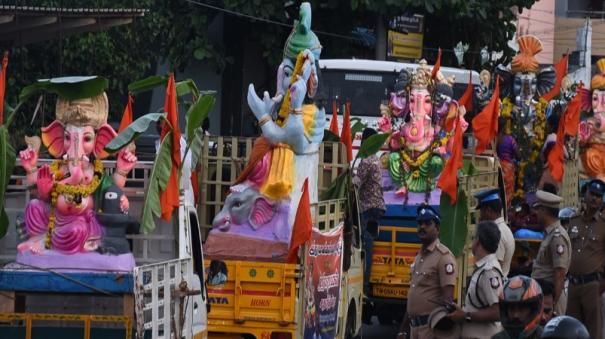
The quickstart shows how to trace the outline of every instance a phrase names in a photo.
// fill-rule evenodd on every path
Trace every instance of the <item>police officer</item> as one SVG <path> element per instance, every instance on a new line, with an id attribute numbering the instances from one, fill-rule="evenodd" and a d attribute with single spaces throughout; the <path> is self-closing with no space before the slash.
<path id="1" fill-rule="evenodd" d="M 499 297 L 503 284 L 503 277 L 500 265 L 496 257 L 496 253 L 500 239 L 500 232 L 497 225 L 492 221 L 482 221 L 477 225 L 475 235 L 472 242 L 472 251 L 476 260 L 475 269 L 473 273 L 467 290 L 464 307 L 461 311 L 456 305 L 456 310 L 450 314 L 450 318 L 455 321 L 463 321 L 461 338 L 469 339 L 480 338 L 490 338 L 502 330 L 499 320 Z"/>
<path id="2" fill-rule="evenodd" d="M 500 240 L 496 254 L 498 260 L 502 269 L 503 276 L 507 277 L 509 273 L 511 261 L 515 250 L 515 242 L 513 234 L 509 226 L 505 221 L 502 214 L 503 204 L 498 189 L 492 189 L 483 191 L 475 195 L 475 196 L 478 201 L 477 209 L 480 210 L 480 221 L 489 220 L 495 222 L 500 232 Z"/>
<path id="3" fill-rule="evenodd" d="M 567 314 L 579 320 L 585 324 L 592 338 L 601 338 L 602 328 L 602 322 L 601 318 L 602 306 L 600 296 L 600 281 L 604 278 L 603 271 L 605 264 L 605 216 L 599 213 L 605 191 L 605 182 L 596 179 L 589 182 L 585 193 L 583 210 L 580 214 L 570 219 L 568 229 L 572 247 L 571 262 L 569 269 L 569 289 L 567 309 Z"/>
<path id="4" fill-rule="evenodd" d="M 429 316 L 433 310 L 441 305 L 448 304 L 453 300 L 453 294 L 456 277 L 456 261 L 451 251 L 439 241 L 440 216 L 433 208 L 427 205 L 420 205 L 417 210 L 417 219 L 418 223 L 417 234 L 420 239 L 422 246 L 411 267 L 411 276 L 410 287 L 408 292 L 406 313 L 398 338 L 404 338 L 408 335 L 403 331 L 409 323 L 411 339 L 419 339 L 434 338 L 428 325 Z"/>
<path id="5" fill-rule="evenodd" d="M 571 256 L 571 244 L 568 234 L 560 224 L 558 217 L 559 209 L 561 203 L 563 199 L 557 195 L 540 190 L 536 192 L 537 201 L 533 206 L 539 225 L 545 231 L 545 236 L 541 243 L 537 256 L 533 262 L 532 278 L 552 281 L 554 285 L 554 292 L 555 314 L 558 315 L 565 314 L 566 304 L 566 299 L 563 292 L 564 287 L 565 277 L 569 268 Z"/>

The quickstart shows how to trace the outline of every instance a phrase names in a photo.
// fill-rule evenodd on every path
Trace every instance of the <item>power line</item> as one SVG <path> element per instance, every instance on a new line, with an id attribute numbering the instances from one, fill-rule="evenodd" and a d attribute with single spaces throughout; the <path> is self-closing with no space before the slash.
<path id="1" fill-rule="evenodd" d="M 240 17 L 242 17 L 257 21 L 278 25 L 284 27 L 291 28 L 295 27 L 293 25 L 282 22 L 255 16 L 223 8 L 205 3 L 197 1 L 191 0 L 185 0 L 188 2 L 199 6 L 208 8 L 223 12 L 229 14 Z M 363 41 L 362 39 L 355 37 L 349 36 L 333 33 L 315 30 L 312 30 L 317 34 L 339 38 L 357 41 Z"/>

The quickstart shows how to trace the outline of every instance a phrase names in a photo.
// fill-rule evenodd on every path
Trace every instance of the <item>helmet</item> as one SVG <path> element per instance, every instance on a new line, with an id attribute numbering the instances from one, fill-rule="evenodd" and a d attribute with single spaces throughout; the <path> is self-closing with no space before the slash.
<path id="1" fill-rule="evenodd" d="M 508 280 L 504 285 L 499 298 L 500 318 L 502 325 L 512 338 L 526 338 L 532 335 L 539 326 L 541 320 L 543 308 L 543 293 L 537 281 L 527 276 L 519 275 Z M 509 315 L 509 309 L 515 306 L 522 306 L 529 307 L 531 310 L 529 317 L 523 320 L 512 319 Z"/>
<path id="2" fill-rule="evenodd" d="M 560 316 L 550 320 L 545 327 L 543 332 L 541 338 L 560 339 L 590 339 L 590 336 L 585 326 L 578 320 L 572 317 L 568 316 Z"/>

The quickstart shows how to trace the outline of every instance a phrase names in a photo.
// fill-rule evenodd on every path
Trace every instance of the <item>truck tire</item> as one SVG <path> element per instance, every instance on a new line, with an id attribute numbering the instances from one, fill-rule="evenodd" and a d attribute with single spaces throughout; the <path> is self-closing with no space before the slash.
<path id="1" fill-rule="evenodd" d="M 361 338 L 361 328 L 357 335 L 355 334 L 356 326 L 356 311 L 354 303 L 351 303 L 348 309 L 347 315 L 347 319 L 345 328 L 344 339 L 357 339 Z"/>

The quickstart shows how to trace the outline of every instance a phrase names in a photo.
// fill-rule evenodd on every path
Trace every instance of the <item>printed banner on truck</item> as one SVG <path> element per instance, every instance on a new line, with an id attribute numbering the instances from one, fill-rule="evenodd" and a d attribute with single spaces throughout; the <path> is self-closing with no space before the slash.
<path id="1" fill-rule="evenodd" d="M 304 339 L 331 339 L 336 337 L 341 281 L 343 242 L 343 224 L 341 223 L 338 227 L 328 232 L 321 232 L 314 228 L 311 239 L 306 248 L 305 261 L 306 268 L 304 321 Z"/>

